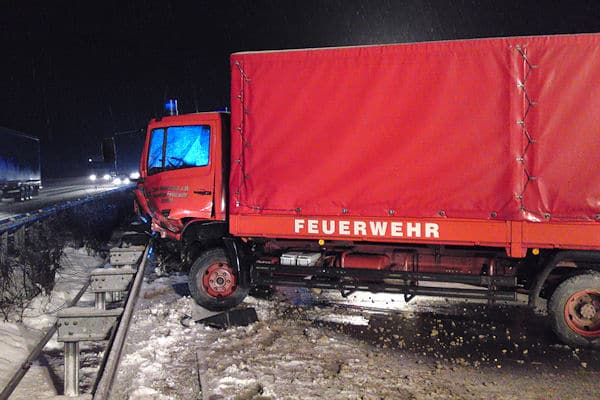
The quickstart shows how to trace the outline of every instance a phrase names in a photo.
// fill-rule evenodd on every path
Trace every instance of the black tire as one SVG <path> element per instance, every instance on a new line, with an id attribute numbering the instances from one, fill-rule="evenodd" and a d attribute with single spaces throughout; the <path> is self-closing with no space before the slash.
<path id="1" fill-rule="evenodd" d="M 230 309 L 240 304 L 247 295 L 250 290 L 244 285 L 240 285 L 238 274 L 233 270 L 224 250 L 218 248 L 209 250 L 203 253 L 195 260 L 190 269 L 188 284 L 190 292 L 196 303 L 203 307 L 213 311 L 222 311 Z M 225 295 L 216 295 L 212 289 L 204 284 L 203 278 L 209 274 L 212 267 L 220 271 L 230 270 L 232 275 L 235 280 L 229 284 L 225 284 L 218 287 L 230 289 L 232 292 Z"/>
<path id="2" fill-rule="evenodd" d="M 600 348 L 600 329 L 597 329 L 598 325 L 595 323 L 591 337 L 576 331 L 578 322 L 573 321 L 572 313 L 567 307 L 575 301 L 575 296 L 586 291 L 598 292 L 598 296 L 594 293 L 593 298 L 597 300 L 600 299 L 600 272 L 590 270 L 567 279 L 558 286 L 552 295 L 548 305 L 548 309 L 553 331 L 565 343 L 569 345 L 583 347 Z M 596 316 L 592 318 L 595 322 L 600 317 L 600 308 L 597 301 L 595 301 Z"/>

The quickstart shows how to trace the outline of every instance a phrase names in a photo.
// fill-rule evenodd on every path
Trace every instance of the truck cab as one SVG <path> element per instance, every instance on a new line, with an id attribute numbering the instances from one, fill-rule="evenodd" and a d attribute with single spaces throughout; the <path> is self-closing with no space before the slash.
<path id="1" fill-rule="evenodd" d="M 228 148 L 225 144 L 229 137 L 229 114 L 220 112 L 209 112 L 169 116 L 150 120 L 140 163 L 140 176 L 136 190 L 137 205 L 141 213 L 152 219 L 152 230 L 160 233 L 161 237 L 180 240 L 183 232 L 188 225 L 200 221 L 224 221 L 226 216 L 226 187 L 225 170 L 228 164 L 224 158 L 228 156 L 228 151 L 222 151 Z"/>

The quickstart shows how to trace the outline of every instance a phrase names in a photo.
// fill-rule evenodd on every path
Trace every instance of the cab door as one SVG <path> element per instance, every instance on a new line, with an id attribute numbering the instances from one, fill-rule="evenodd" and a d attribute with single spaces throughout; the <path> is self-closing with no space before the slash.
<path id="1" fill-rule="evenodd" d="M 163 226 L 171 231 L 182 229 L 182 218 L 213 219 L 214 213 L 215 173 L 220 153 L 218 135 L 221 127 L 213 120 L 202 120 L 187 118 L 192 116 L 178 116 L 164 119 L 158 124 L 150 125 L 147 139 L 146 168 L 143 186 L 145 195 L 150 209 L 154 211 L 152 217 Z"/>

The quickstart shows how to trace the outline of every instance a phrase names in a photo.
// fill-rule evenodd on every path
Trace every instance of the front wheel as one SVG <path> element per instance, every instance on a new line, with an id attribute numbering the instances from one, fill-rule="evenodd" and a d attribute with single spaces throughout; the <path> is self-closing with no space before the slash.
<path id="1" fill-rule="evenodd" d="M 202 254 L 192 265 L 190 270 L 188 283 L 191 294 L 195 301 L 200 305 L 212 311 L 222 311 L 232 308 L 241 303 L 248 293 L 249 289 L 240 285 L 238 274 L 231 266 L 229 261 L 223 249 L 212 249 Z"/>
<path id="2" fill-rule="evenodd" d="M 600 273 L 593 271 L 588 271 L 582 274 L 571 277 L 560 284 L 552 295 L 548 307 L 553 329 L 559 338 L 567 344 L 577 346 L 600 348 Z"/>

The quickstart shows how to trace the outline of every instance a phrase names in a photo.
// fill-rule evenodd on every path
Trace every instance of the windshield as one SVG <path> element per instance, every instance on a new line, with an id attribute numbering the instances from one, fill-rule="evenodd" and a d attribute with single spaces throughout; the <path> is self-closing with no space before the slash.
<path id="1" fill-rule="evenodd" d="M 207 166 L 209 163 L 210 139 L 210 126 L 174 126 L 176 127 L 160 128 L 154 129 L 151 134 L 148 155 L 148 174 L 153 174 L 168 170 L 195 167 Z"/>

